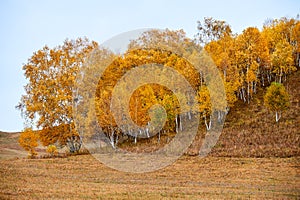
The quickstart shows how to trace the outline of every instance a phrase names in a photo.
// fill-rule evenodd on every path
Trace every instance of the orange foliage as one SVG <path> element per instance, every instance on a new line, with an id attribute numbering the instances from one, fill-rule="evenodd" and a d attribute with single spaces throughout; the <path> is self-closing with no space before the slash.
<path id="1" fill-rule="evenodd" d="M 37 134 L 30 128 L 26 128 L 21 134 L 19 140 L 19 144 L 27 151 L 28 151 L 30 156 L 35 156 L 37 154 L 34 148 L 38 146 L 38 141 L 37 143 L 38 138 Z"/>

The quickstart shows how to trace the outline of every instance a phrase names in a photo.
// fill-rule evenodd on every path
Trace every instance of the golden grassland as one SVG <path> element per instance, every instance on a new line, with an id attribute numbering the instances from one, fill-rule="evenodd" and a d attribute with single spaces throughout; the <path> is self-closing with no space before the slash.
<path id="1" fill-rule="evenodd" d="M 172 199 L 244 199 L 252 198 L 257 199 L 296 199 L 300 197 L 300 161 L 299 157 L 286 158 L 241 158 L 207 157 L 202 159 L 198 157 L 184 156 L 173 164 L 163 169 L 154 172 L 137 174 L 117 171 L 107 167 L 94 158 L 90 155 L 82 155 L 63 158 L 41 159 L 13 159 L 0 161 L 0 199 L 43 199 L 47 198 L 56 199 Z"/>

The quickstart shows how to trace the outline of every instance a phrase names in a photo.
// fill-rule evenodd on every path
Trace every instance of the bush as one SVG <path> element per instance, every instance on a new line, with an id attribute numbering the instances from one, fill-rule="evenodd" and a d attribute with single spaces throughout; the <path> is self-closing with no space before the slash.
<path id="1" fill-rule="evenodd" d="M 58 154 L 57 147 L 54 145 L 49 145 L 47 148 L 46 152 L 50 154 L 51 156 L 52 158 L 53 156 Z"/>
<path id="2" fill-rule="evenodd" d="M 270 110 L 275 112 L 276 116 L 276 122 L 278 122 L 281 116 L 281 112 L 288 109 L 290 105 L 289 98 L 289 96 L 285 88 L 281 83 L 273 82 L 272 83 L 267 89 L 267 91 L 264 97 L 264 103 L 266 107 Z"/>
<path id="3" fill-rule="evenodd" d="M 23 147 L 27 152 L 28 150 L 28 157 L 31 158 L 35 157 L 37 154 L 34 148 L 38 146 L 38 141 L 37 143 L 38 137 L 34 131 L 30 128 L 26 128 L 21 134 L 19 139 L 19 143 L 21 147 Z"/>

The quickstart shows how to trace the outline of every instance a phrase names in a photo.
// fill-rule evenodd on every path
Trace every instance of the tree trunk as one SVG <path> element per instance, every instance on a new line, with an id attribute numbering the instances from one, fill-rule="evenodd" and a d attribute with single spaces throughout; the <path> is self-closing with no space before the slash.
<path id="1" fill-rule="evenodd" d="M 148 138 L 150 137 L 149 133 L 149 129 L 150 128 L 146 127 L 146 134 Z"/>
<path id="2" fill-rule="evenodd" d="M 247 83 L 247 99 L 248 105 L 250 102 L 250 85 L 248 81 Z"/>
<path id="3" fill-rule="evenodd" d="M 271 76 L 271 72 L 270 71 L 267 75 L 268 84 L 269 83 L 271 83 L 271 78 L 272 80 Z"/>
<path id="4" fill-rule="evenodd" d="M 191 120 L 192 116 L 191 117 L 191 112 L 189 110 L 188 115 L 188 119 Z"/>
<path id="5" fill-rule="evenodd" d="M 211 118 L 210 116 L 209 121 L 207 124 L 207 120 L 205 115 L 204 117 L 204 121 L 206 126 L 207 131 L 208 130 L 212 129 L 211 128 Z"/>
<path id="6" fill-rule="evenodd" d="M 119 137 L 117 133 L 115 141 L 115 146 L 116 148 L 119 140 Z"/>
<path id="7" fill-rule="evenodd" d="M 158 131 L 158 143 L 160 143 L 161 133 L 161 131 L 162 130 Z"/>
<path id="8" fill-rule="evenodd" d="M 281 112 L 279 111 L 280 112 L 276 111 L 276 116 L 275 114 L 276 118 L 276 122 L 278 122 L 281 117 Z"/>
<path id="9" fill-rule="evenodd" d="M 178 115 L 176 115 L 175 118 L 175 128 L 176 134 L 177 134 L 179 130 L 178 119 Z"/>
<path id="10" fill-rule="evenodd" d="M 67 146 L 70 152 L 73 153 L 78 152 L 80 150 L 82 143 L 82 142 L 79 137 L 75 136 L 71 136 L 71 137 L 67 139 Z"/>
<path id="11" fill-rule="evenodd" d="M 242 98 L 244 99 L 241 99 L 245 102 L 246 102 L 246 98 L 245 95 L 246 97 L 245 92 L 244 86 L 241 90 L 242 90 Z"/>
<path id="12" fill-rule="evenodd" d="M 296 61 L 296 66 L 300 67 L 300 53 L 298 51 Z"/>
<path id="13" fill-rule="evenodd" d="M 282 69 L 281 67 L 280 72 L 279 83 L 283 82 L 282 81 Z"/>
<path id="14" fill-rule="evenodd" d="M 115 129 L 111 128 L 110 141 L 111 146 L 115 149 L 114 135 L 114 130 Z"/>
<path id="15" fill-rule="evenodd" d="M 179 115 L 179 125 L 181 132 L 183 130 L 182 121 L 182 117 L 183 116 Z"/>

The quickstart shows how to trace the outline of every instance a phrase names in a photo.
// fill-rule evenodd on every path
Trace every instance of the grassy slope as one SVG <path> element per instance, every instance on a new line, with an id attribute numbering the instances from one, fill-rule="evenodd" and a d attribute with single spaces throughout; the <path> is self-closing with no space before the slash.
<path id="1" fill-rule="evenodd" d="M 0 130 L 0 160 L 3 159 L 7 159 L 17 157 L 22 157 L 27 155 L 27 154 L 18 144 L 18 138 L 20 134 L 21 133 L 11 133 L 1 132 Z"/>
<path id="2" fill-rule="evenodd" d="M 0 131 L 0 160 L 6 159 L 19 158 L 27 157 L 28 153 L 19 145 L 18 141 L 20 134 L 20 132 L 11 132 L 9 133 Z M 44 147 L 41 145 L 39 145 L 36 149 L 37 153 L 40 155 L 46 154 L 45 153 L 45 147 Z"/>
<path id="3" fill-rule="evenodd" d="M 226 117 L 224 128 L 218 142 L 210 154 L 213 156 L 246 157 L 281 157 L 300 156 L 300 85 L 300 69 L 297 72 L 291 75 L 285 85 L 290 96 L 291 105 L 290 109 L 283 113 L 282 117 L 278 123 L 275 122 L 275 114 L 266 109 L 263 104 L 263 97 L 266 90 L 260 89 L 249 105 L 240 101 L 239 100 Z M 194 154 L 201 144 L 196 141 L 192 146 L 189 152 L 190 154 Z"/>
<path id="4" fill-rule="evenodd" d="M 263 99 L 266 89 L 260 88 L 250 103 L 250 104 L 238 101 L 226 117 L 226 119 L 222 133 L 217 143 L 210 154 L 211 156 L 234 157 L 283 157 L 300 156 L 300 101 L 300 70 L 291 75 L 285 85 L 290 96 L 291 106 L 288 110 L 283 113 L 282 117 L 278 123 L 275 122 L 275 114 L 267 110 L 263 104 Z M 161 143 L 157 143 L 157 137 L 150 139 L 139 139 L 138 143 L 134 144 L 130 141 L 119 145 L 120 148 L 136 152 L 147 152 L 162 148 L 171 137 L 167 136 L 161 137 Z M 198 155 L 199 150 L 205 134 L 206 133 L 205 126 L 203 125 L 199 127 L 199 131 L 193 143 L 190 147 L 187 153 L 189 155 Z"/>

